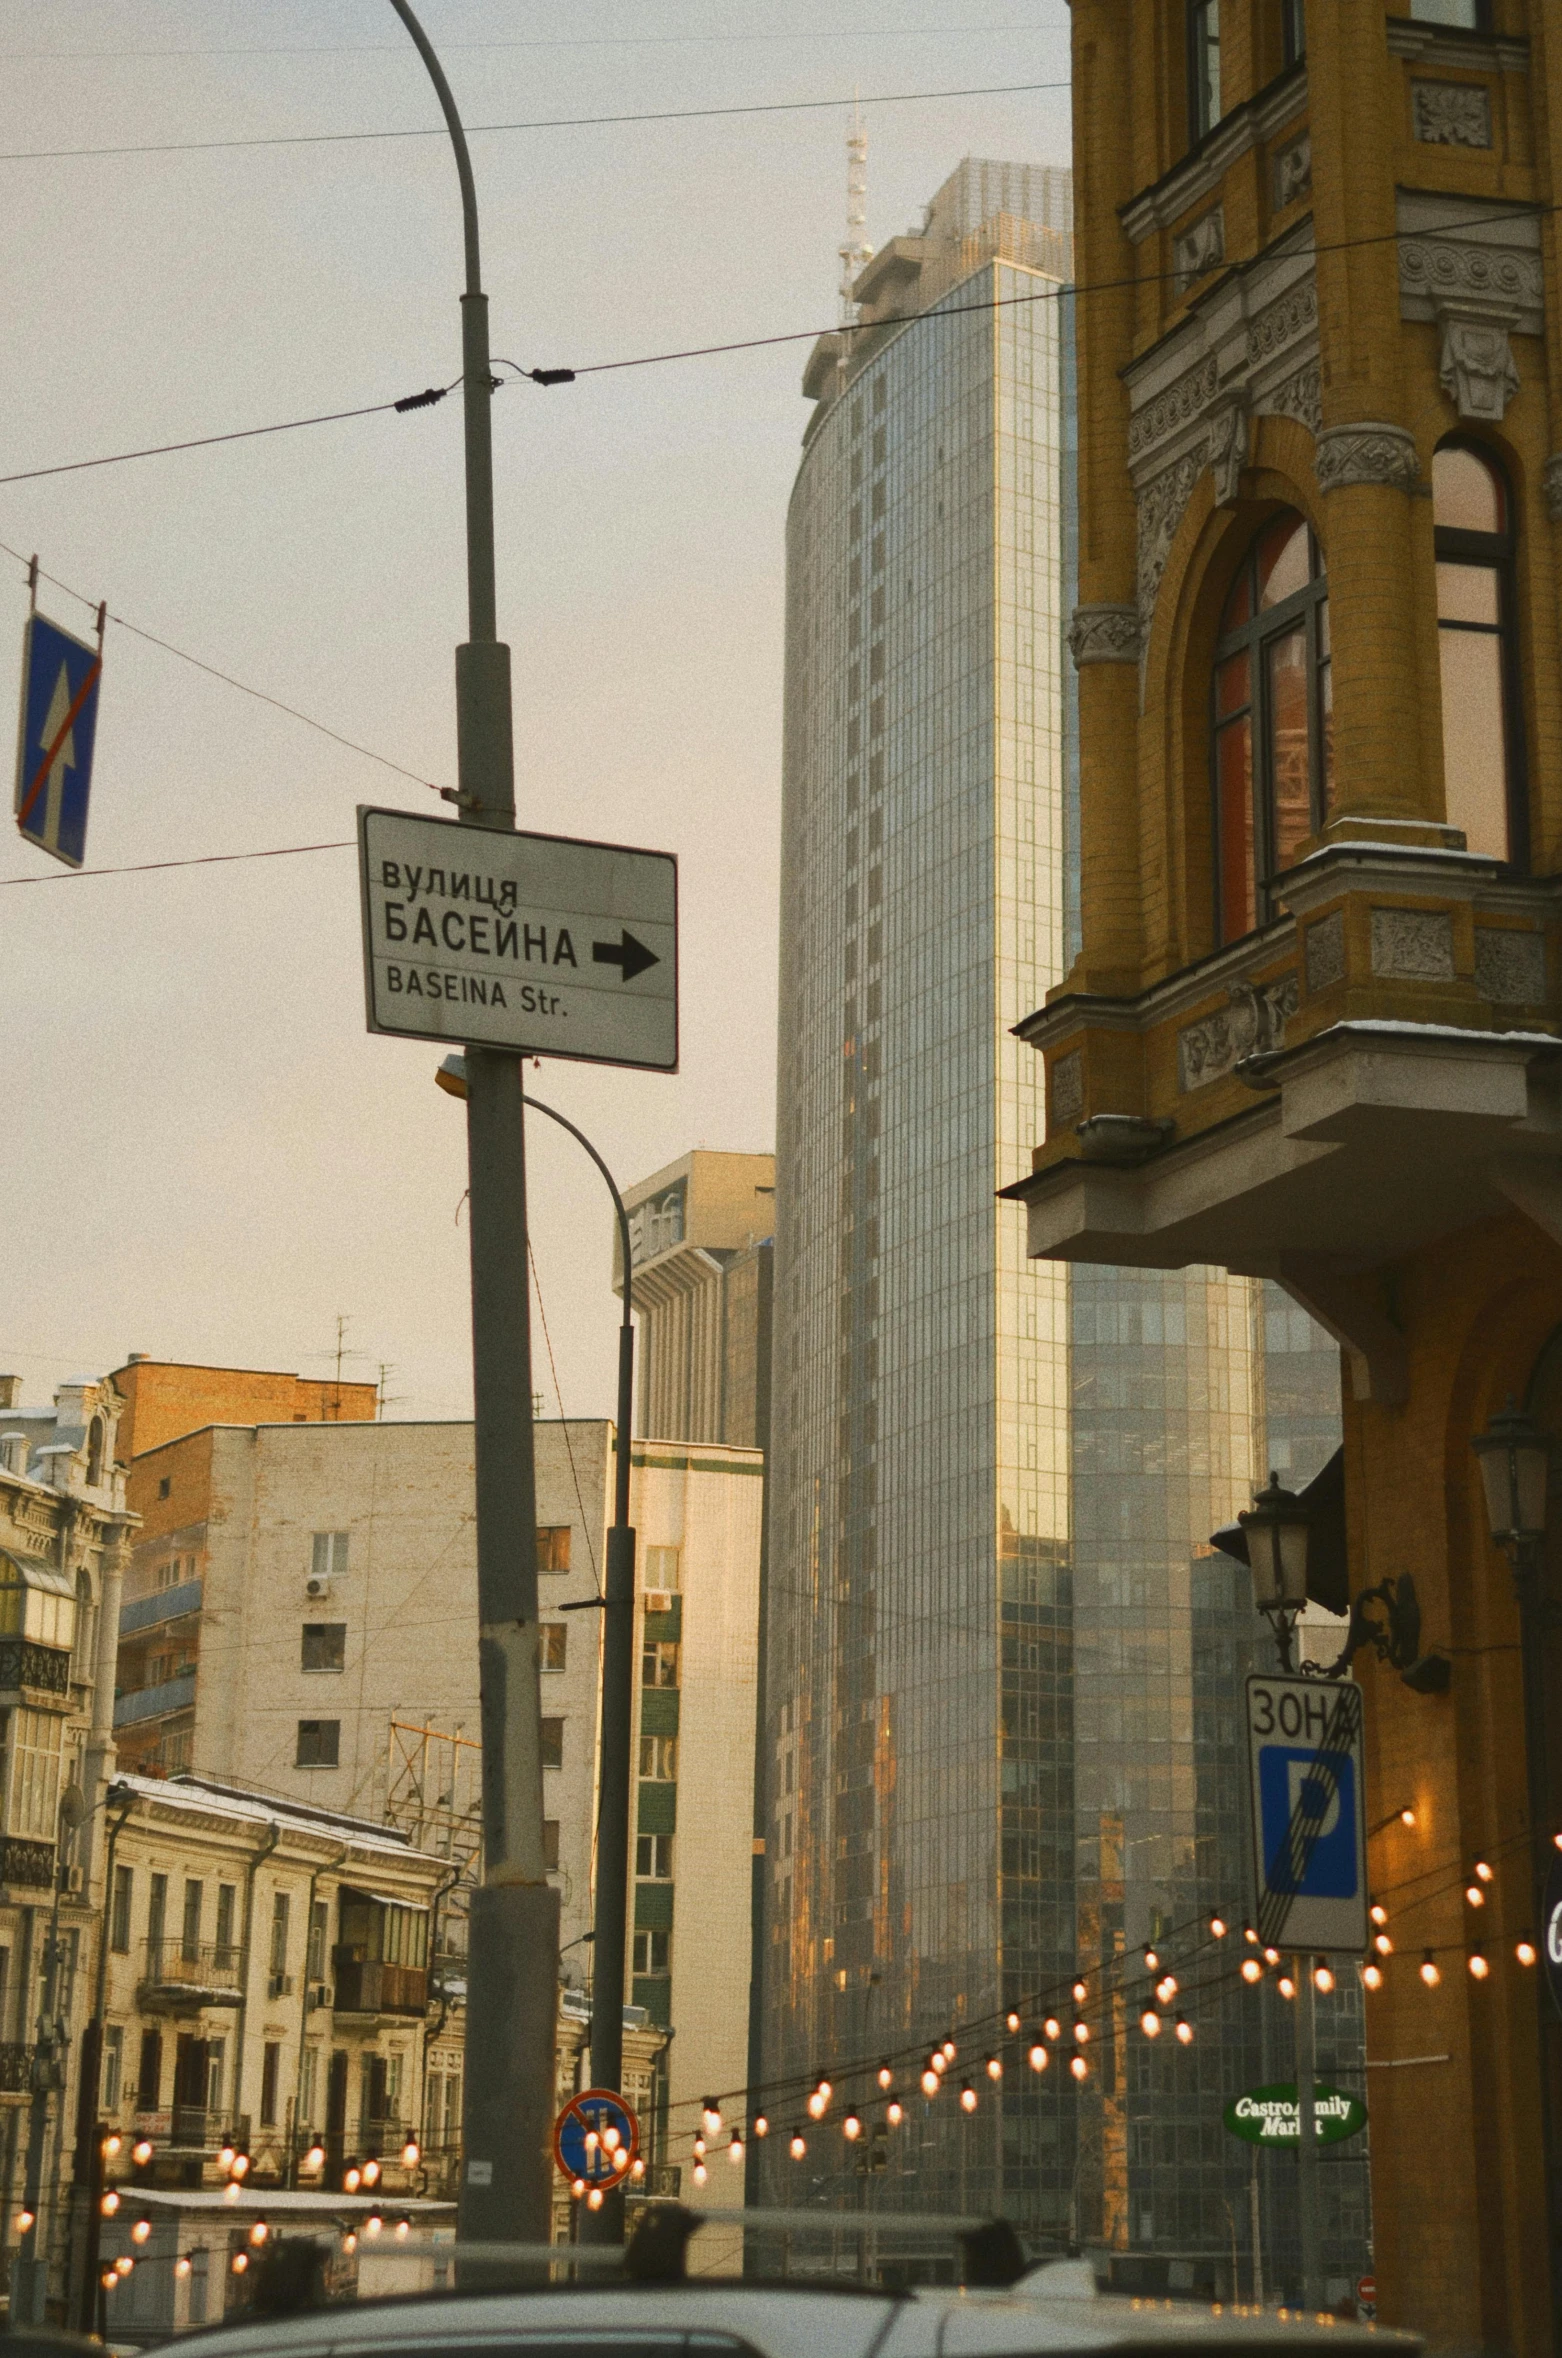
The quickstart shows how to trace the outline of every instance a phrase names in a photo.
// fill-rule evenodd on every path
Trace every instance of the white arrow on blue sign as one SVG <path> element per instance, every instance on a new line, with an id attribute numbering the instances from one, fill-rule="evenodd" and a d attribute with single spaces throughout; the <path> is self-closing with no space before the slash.
<path id="1" fill-rule="evenodd" d="M 1253 1675 L 1246 1682 L 1256 1893 L 1255 1920 L 1266 1945 L 1309 1952 L 1362 1952 L 1368 1943 L 1362 1693 L 1351 1680 Z"/>
<path id="2" fill-rule="evenodd" d="M 24 631 L 20 718 L 14 808 L 22 836 L 71 867 L 79 868 L 84 861 L 91 772 L 102 665 L 101 647 L 81 642 L 35 611 L 29 615 Z"/>

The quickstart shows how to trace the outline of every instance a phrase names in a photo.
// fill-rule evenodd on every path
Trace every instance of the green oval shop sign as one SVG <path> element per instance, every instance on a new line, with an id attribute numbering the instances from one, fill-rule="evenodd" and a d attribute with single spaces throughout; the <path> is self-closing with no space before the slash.
<path id="1" fill-rule="evenodd" d="M 1255 2145 L 1278 2145 L 1298 2141 L 1300 2131 L 1297 2084 L 1281 2082 L 1237 2095 L 1224 2109 L 1224 2124 L 1232 2134 Z M 1315 2083 L 1314 2115 L 1318 2143 L 1338 2142 L 1359 2133 L 1367 2124 L 1367 2107 L 1357 2098 L 1323 2083 Z"/>

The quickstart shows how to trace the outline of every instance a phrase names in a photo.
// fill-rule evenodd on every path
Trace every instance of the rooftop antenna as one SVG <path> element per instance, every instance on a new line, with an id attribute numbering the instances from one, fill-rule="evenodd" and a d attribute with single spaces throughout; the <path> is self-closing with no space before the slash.
<path id="1" fill-rule="evenodd" d="M 855 279 L 873 255 L 873 248 L 865 241 L 867 152 L 868 142 L 859 104 L 854 98 L 851 126 L 847 138 L 847 241 L 838 249 L 843 271 L 840 283 L 840 326 L 848 331 L 857 325 L 858 312 L 853 293 Z"/>

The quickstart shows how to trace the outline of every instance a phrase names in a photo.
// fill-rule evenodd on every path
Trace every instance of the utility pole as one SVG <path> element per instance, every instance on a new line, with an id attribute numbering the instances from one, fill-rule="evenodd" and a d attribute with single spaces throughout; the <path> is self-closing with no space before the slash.
<path id="1" fill-rule="evenodd" d="M 1323 2304 L 1319 2170 L 1315 2105 L 1316 2063 L 1315 1991 L 1310 1960 L 1298 1954 L 1292 1962 L 1296 1988 L 1296 2060 L 1298 2099 L 1298 2204 L 1303 2308 L 1318 2310 Z"/>
<path id="2" fill-rule="evenodd" d="M 472 1899 L 466 2036 L 464 2165 L 458 2212 L 461 2240 L 546 2242 L 550 2229 L 549 2141 L 554 2109 L 560 1899 L 547 1882 L 543 1838 L 535 1493 L 521 1056 L 508 1050 L 466 1047 L 482 1762 L 483 1875 Z M 424 59 L 455 149 L 463 213 L 466 288 L 461 302 L 469 634 L 456 653 L 459 818 L 465 825 L 513 834 L 515 821 L 509 648 L 497 640 L 490 404 L 493 384 L 473 175 L 464 130 L 443 69 L 408 0 L 390 0 Z"/>

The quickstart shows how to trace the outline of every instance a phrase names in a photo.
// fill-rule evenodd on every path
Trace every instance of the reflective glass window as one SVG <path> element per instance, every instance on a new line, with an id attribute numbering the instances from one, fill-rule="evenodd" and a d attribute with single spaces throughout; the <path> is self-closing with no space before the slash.
<path id="1" fill-rule="evenodd" d="M 1446 812 L 1448 823 L 1463 831 L 1469 851 L 1507 860 L 1515 858 L 1517 779 L 1513 654 L 1508 618 L 1511 612 L 1511 542 L 1506 485 L 1494 462 L 1469 444 L 1454 442 L 1435 452 L 1432 467 Z"/>
<path id="2" fill-rule="evenodd" d="M 1294 864 L 1327 815 L 1332 784 L 1332 705 L 1326 581 L 1321 549 L 1306 520 L 1293 511 L 1282 511 L 1256 536 L 1228 592 L 1217 648 L 1213 698 L 1216 927 L 1221 941 L 1236 939 L 1273 915 L 1269 886 L 1275 876 Z"/>

